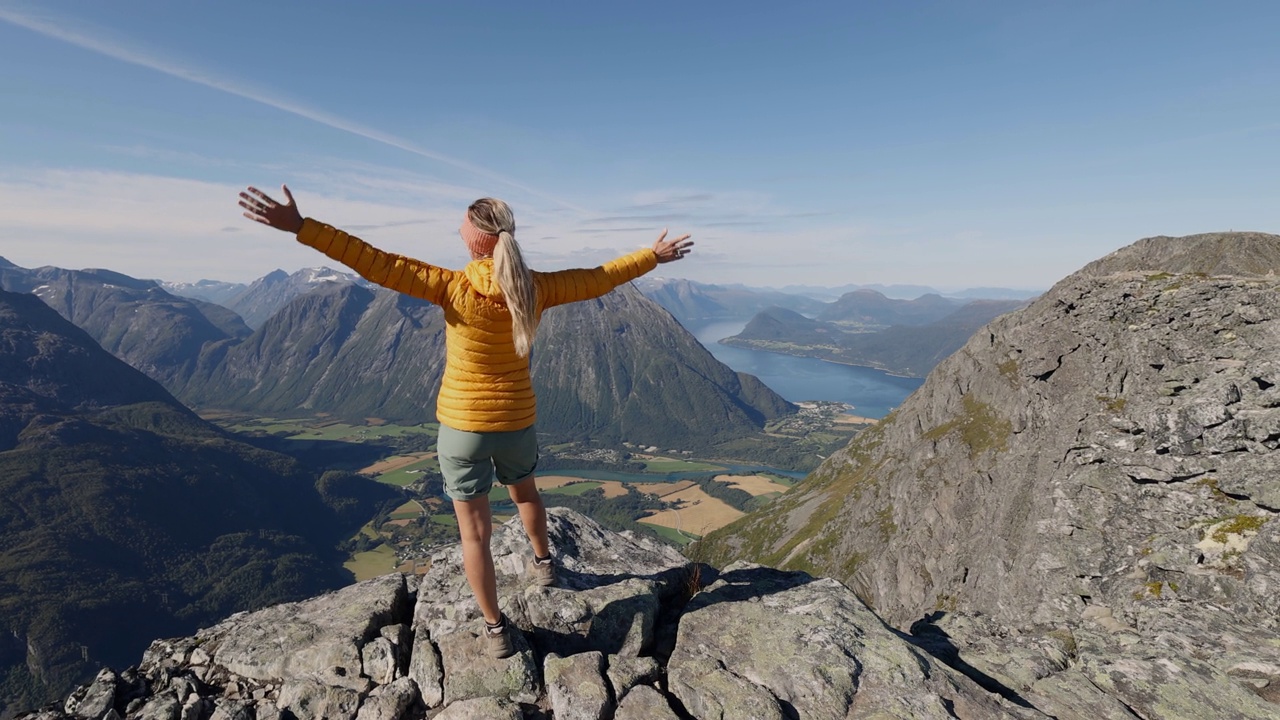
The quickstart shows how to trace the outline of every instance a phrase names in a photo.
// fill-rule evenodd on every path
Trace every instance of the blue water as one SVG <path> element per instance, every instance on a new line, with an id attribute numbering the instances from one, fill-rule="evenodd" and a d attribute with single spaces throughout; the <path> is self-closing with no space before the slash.
<path id="1" fill-rule="evenodd" d="M 854 406 L 854 414 L 874 418 L 885 416 L 923 383 L 923 379 L 898 377 L 879 370 L 719 344 L 718 340 L 738 334 L 746 326 L 744 321 L 717 321 L 686 326 L 713 356 L 734 370 L 754 375 L 790 402 L 821 400 L 844 402 Z"/>

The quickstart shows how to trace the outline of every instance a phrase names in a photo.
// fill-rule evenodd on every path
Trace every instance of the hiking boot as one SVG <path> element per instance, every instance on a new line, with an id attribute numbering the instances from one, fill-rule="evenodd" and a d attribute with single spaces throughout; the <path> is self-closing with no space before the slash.
<path id="1" fill-rule="evenodd" d="M 548 558 L 544 561 L 539 562 L 536 558 L 530 560 L 528 564 L 528 574 L 534 585 L 546 587 L 555 586 L 557 583 L 556 570 L 556 564 L 553 558 Z"/>
<path id="2" fill-rule="evenodd" d="M 503 615 L 501 621 L 501 625 L 495 628 L 484 623 L 483 634 L 489 655 L 497 660 L 509 657 L 516 653 L 510 634 L 511 628 L 509 621 Z"/>

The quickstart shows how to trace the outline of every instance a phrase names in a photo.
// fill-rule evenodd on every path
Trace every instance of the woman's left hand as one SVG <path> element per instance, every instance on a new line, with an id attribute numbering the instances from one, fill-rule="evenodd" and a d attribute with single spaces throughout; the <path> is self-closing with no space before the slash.
<path id="1" fill-rule="evenodd" d="M 690 234 L 683 235 L 670 241 L 665 240 L 668 230 L 664 229 L 652 248 L 656 255 L 658 263 L 666 263 L 681 259 L 689 253 L 694 244 L 690 239 Z"/>

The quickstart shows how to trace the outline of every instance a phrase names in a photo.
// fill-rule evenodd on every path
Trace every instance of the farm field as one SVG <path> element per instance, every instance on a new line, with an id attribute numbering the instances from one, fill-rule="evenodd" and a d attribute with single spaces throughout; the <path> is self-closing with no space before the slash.
<path id="1" fill-rule="evenodd" d="M 714 478 L 715 481 L 725 483 L 733 487 L 749 493 L 754 496 L 776 493 L 786 492 L 790 487 L 779 483 L 776 479 L 761 475 L 743 476 L 719 475 Z"/>
<path id="2" fill-rule="evenodd" d="M 601 488 L 606 498 L 619 497 L 626 495 L 627 491 L 621 482 L 604 480 L 586 480 L 582 478 L 562 476 L 548 475 L 546 476 L 538 476 L 537 483 L 539 489 L 548 492 L 562 492 L 574 494 L 579 494 L 590 489 Z M 568 488 L 576 488 L 577 484 L 588 486 L 580 490 Z"/>
<path id="3" fill-rule="evenodd" d="M 360 474 L 379 475 L 402 469 L 424 459 L 437 457 L 435 452 L 420 452 L 406 455 L 393 456 L 372 464 L 360 470 Z"/>
<path id="4" fill-rule="evenodd" d="M 356 583 L 393 572 L 396 568 L 397 557 L 394 550 L 389 544 L 383 544 L 371 550 L 354 554 L 343 566 L 354 575 Z"/>
<path id="5" fill-rule="evenodd" d="M 676 508 L 662 511 L 642 518 L 638 521 L 646 524 L 673 528 L 686 533 L 700 536 L 724 526 L 745 514 L 722 501 L 707 495 L 700 487 L 692 487 L 662 496 L 665 501 L 677 503 Z"/>
<path id="6" fill-rule="evenodd" d="M 694 482 L 687 480 L 674 482 L 636 483 L 634 485 L 637 491 L 665 499 L 669 496 L 695 486 Z"/>
<path id="7" fill-rule="evenodd" d="M 375 479 L 380 482 L 401 487 L 407 486 L 421 479 L 424 472 L 439 473 L 439 464 L 434 452 L 428 453 L 418 453 L 413 456 L 399 456 L 382 461 L 360 471 L 366 474 L 373 467 L 387 463 L 391 463 L 393 467 L 376 475 Z"/>
<path id="8" fill-rule="evenodd" d="M 723 465 L 661 457 L 654 457 L 643 460 L 646 472 L 659 473 L 686 472 L 694 472 L 705 471 L 710 472 L 726 470 Z"/>
<path id="9" fill-rule="evenodd" d="M 692 535 L 687 535 L 671 528 L 660 525 L 654 525 L 646 523 L 648 527 L 665 540 L 679 547 L 684 547 L 697 538 Z"/>

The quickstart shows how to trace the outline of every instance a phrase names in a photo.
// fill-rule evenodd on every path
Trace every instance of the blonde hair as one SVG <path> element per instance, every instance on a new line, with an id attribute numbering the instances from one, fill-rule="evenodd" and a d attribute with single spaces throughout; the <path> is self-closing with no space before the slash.
<path id="1" fill-rule="evenodd" d="M 515 224 L 513 214 L 509 206 L 503 201 L 491 198 L 483 198 L 474 202 L 467 211 L 473 225 L 480 231 L 499 236 L 493 252 L 493 262 L 495 278 L 503 294 L 512 318 L 513 339 L 517 355 L 528 358 L 539 322 L 536 311 L 536 295 L 532 273 L 525 263 L 519 246 L 514 237 Z"/>

